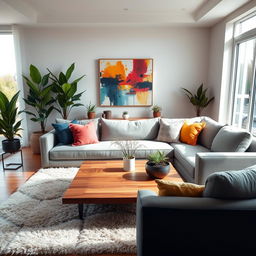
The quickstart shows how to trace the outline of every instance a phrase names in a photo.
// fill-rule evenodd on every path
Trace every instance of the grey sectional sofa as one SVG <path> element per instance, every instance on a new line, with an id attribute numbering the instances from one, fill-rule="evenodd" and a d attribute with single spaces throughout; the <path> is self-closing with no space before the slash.
<path id="1" fill-rule="evenodd" d="M 230 169 L 240 169 L 251 165 L 256 164 L 256 141 L 249 133 L 235 129 L 216 122 L 208 117 L 198 117 L 189 119 L 191 123 L 202 121 L 206 122 L 206 126 L 198 138 L 198 145 L 194 146 L 179 142 L 177 135 L 183 122 L 188 119 L 164 119 L 155 118 L 135 121 L 119 120 L 93 119 L 98 129 L 97 131 L 100 143 L 73 147 L 70 145 L 58 145 L 54 132 L 54 130 L 42 136 L 40 140 L 42 167 L 75 166 L 79 166 L 84 160 L 111 159 L 121 159 L 122 155 L 121 151 L 113 142 L 117 140 L 137 140 L 140 146 L 136 153 L 136 158 L 139 159 L 147 158 L 148 154 L 160 150 L 166 153 L 176 169 L 185 181 L 203 184 L 208 175 L 216 171 L 220 171 Z M 66 120 L 56 120 L 59 122 L 69 122 Z M 89 120 L 84 120 L 80 123 L 85 124 Z"/>

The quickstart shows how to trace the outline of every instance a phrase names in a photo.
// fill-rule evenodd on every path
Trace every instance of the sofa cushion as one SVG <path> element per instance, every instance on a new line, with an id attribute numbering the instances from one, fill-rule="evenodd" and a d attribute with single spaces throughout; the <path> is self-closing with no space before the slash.
<path id="1" fill-rule="evenodd" d="M 235 170 L 219 172 L 214 173 L 208 176 L 205 185 L 205 190 L 203 194 L 206 197 L 210 197 L 226 199 L 245 199 L 256 198 L 256 165 L 255 165 L 242 170 Z"/>
<path id="2" fill-rule="evenodd" d="M 211 146 L 214 139 L 216 135 L 219 131 L 224 125 L 219 123 L 212 119 L 208 117 L 202 117 L 202 121 L 206 123 L 206 125 L 199 135 L 198 140 L 198 144 L 200 144 L 205 147 L 209 149 L 211 149 Z"/>
<path id="3" fill-rule="evenodd" d="M 180 141 L 191 145 L 195 145 L 197 144 L 197 140 L 200 133 L 203 129 L 205 127 L 206 123 L 202 122 L 203 123 L 194 123 L 190 124 L 186 121 L 185 121 L 181 129 L 180 134 Z"/>
<path id="4" fill-rule="evenodd" d="M 73 142 L 72 146 L 79 146 L 89 144 L 99 143 L 97 135 L 95 126 L 93 122 L 89 122 L 89 123 L 85 125 L 77 124 L 72 124 L 72 121 L 69 125 L 70 128 L 74 138 L 74 144 Z"/>
<path id="5" fill-rule="evenodd" d="M 69 123 L 52 123 L 52 127 L 53 126 L 55 130 L 55 134 L 57 139 L 57 143 L 60 144 L 65 145 L 72 144 L 74 140 L 73 137 L 73 135 L 69 127 Z M 78 123 L 77 120 L 74 120 L 70 123 L 76 124 Z"/>
<path id="6" fill-rule="evenodd" d="M 94 118 L 96 119 L 90 119 L 76 120 L 78 124 L 85 125 L 91 122 L 93 122 L 96 128 L 96 132 L 99 139 L 100 137 L 99 121 L 99 118 Z M 62 119 L 58 118 L 56 118 L 56 123 L 69 123 L 72 121 L 70 120 Z"/>
<path id="7" fill-rule="evenodd" d="M 209 149 L 206 148 L 200 145 L 193 146 L 191 145 L 180 143 L 172 143 L 171 145 L 174 149 L 174 156 L 186 169 L 190 174 L 192 178 L 193 176 L 194 178 L 195 166 L 195 157 L 197 153 L 202 152 L 209 152 Z"/>
<path id="8" fill-rule="evenodd" d="M 158 133 L 159 127 L 159 119 L 157 118 L 142 120 L 135 121 L 121 120 L 109 120 L 101 118 L 101 128 L 102 133 L 101 140 L 105 141 L 122 140 L 154 140 L 156 137 Z"/>
<path id="9" fill-rule="evenodd" d="M 252 140 L 252 141 L 249 147 L 246 151 L 249 152 L 256 152 L 256 139 L 254 136 Z"/>
<path id="10" fill-rule="evenodd" d="M 159 189 L 158 195 L 161 196 L 176 196 L 195 197 L 201 197 L 203 193 L 205 186 L 203 185 L 199 185 L 191 183 L 183 182 L 176 182 L 168 180 L 164 180 L 156 179 L 155 182 L 157 183 L 158 191 Z"/>
<path id="11" fill-rule="evenodd" d="M 122 153 L 120 149 L 117 145 L 113 144 L 113 141 L 101 141 L 96 144 L 91 144 L 80 146 L 74 147 L 63 145 L 65 146 L 56 146 L 50 150 L 50 160 L 74 160 L 97 159 L 122 159 Z M 138 158 L 147 158 L 148 155 L 159 150 L 163 151 L 171 160 L 173 156 L 173 148 L 170 144 L 162 142 L 144 140 L 140 140 L 137 142 L 141 145 L 136 152 L 135 157 Z"/>
<path id="12" fill-rule="evenodd" d="M 244 152 L 247 150 L 251 143 L 252 139 L 252 135 L 248 132 L 244 130 L 229 126 L 223 126 L 217 134 L 212 142 L 211 151 L 218 152 Z"/>
<path id="13" fill-rule="evenodd" d="M 170 142 L 179 142 L 180 131 L 182 126 L 184 122 L 184 119 L 175 119 L 161 118 L 160 121 L 160 126 L 157 138 L 155 139 L 159 141 Z"/>

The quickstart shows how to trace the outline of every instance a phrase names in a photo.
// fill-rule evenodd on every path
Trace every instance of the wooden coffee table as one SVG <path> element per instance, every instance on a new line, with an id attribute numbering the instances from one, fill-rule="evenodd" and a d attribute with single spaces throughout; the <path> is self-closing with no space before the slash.
<path id="1" fill-rule="evenodd" d="M 147 160 L 136 160 L 136 171 L 132 172 L 125 172 L 123 169 L 123 160 L 95 160 L 93 161 L 87 161 L 82 164 L 77 174 L 69 187 L 64 194 L 62 200 L 63 204 L 78 204 L 79 216 L 82 220 L 83 214 L 83 204 L 117 204 L 136 203 L 137 195 L 137 191 L 141 189 L 152 190 L 157 192 L 157 186 L 154 180 L 148 177 L 145 170 L 145 164 Z M 181 178 L 172 166 L 169 175 L 164 178 L 165 179 L 176 181 L 182 181 Z"/>

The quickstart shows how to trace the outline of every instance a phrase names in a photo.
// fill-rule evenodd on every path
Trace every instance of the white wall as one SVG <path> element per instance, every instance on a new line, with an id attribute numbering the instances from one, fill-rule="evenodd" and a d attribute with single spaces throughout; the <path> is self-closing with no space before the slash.
<path id="1" fill-rule="evenodd" d="M 210 54 L 209 59 L 208 82 L 209 86 L 215 97 L 215 101 L 209 108 L 209 114 L 215 119 L 220 121 L 224 123 L 230 123 L 231 119 L 232 90 L 231 77 L 232 65 L 233 32 L 233 26 L 234 22 L 256 10 L 256 0 L 253 0 L 246 4 L 229 15 L 223 20 L 210 29 L 210 49 L 209 47 Z"/>
<path id="2" fill-rule="evenodd" d="M 154 99 L 153 104 L 161 105 L 163 109 L 163 116 L 168 117 L 187 117 L 194 116 L 194 112 L 188 100 L 181 91 L 181 87 L 192 89 L 196 88 L 201 82 L 207 83 L 209 39 L 209 29 L 203 28 L 156 28 L 143 27 L 139 28 L 131 27 L 54 27 L 50 28 L 20 27 L 23 63 L 23 73 L 28 75 L 28 68 L 31 63 L 37 66 L 44 72 L 47 67 L 56 72 L 66 69 L 72 62 L 76 63 L 74 78 L 84 74 L 88 76 L 79 83 L 79 90 L 87 90 L 82 99 L 82 103 L 86 104 L 90 101 L 98 104 L 98 77 L 97 58 L 154 58 Z M 150 107 L 127 108 L 131 117 L 143 117 L 152 115 Z M 120 117 L 125 108 L 115 108 L 98 108 L 98 116 L 106 109 L 111 109 L 114 117 Z M 74 109 L 69 118 L 84 118 L 86 115 L 84 107 L 78 109 Z M 29 131 L 34 130 L 38 130 L 39 127 L 33 123 L 29 124 Z M 57 115 L 52 115 L 48 123 L 48 127 Z M 203 114 L 207 114 L 206 110 Z"/>

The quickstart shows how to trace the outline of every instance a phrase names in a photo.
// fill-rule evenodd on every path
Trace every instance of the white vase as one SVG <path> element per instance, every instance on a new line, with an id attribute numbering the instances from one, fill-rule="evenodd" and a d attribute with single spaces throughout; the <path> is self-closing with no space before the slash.
<path id="1" fill-rule="evenodd" d="M 128 120 L 129 118 L 129 114 L 123 114 L 123 119 Z"/>
<path id="2" fill-rule="evenodd" d="M 133 159 L 123 159 L 123 169 L 126 171 L 135 171 L 135 158 L 131 158 Z"/>

